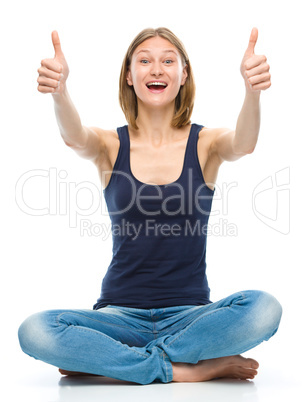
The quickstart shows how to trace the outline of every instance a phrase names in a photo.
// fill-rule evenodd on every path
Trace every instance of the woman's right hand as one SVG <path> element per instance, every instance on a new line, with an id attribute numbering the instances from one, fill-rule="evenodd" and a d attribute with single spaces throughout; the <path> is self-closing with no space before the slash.
<path id="1" fill-rule="evenodd" d="M 66 83 L 69 73 L 69 68 L 61 48 L 59 37 L 57 31 L 52 31 L 52 40 L 55 52 L 55 55 L 53 59 L 44 59 L 41 61 L 41 65 L 38 69 L 39 76 L 37 80 L 38 84 L 38 91 L 42 93 L 51 93 L 55 95 L 60 94 L 65 90 Z"/>

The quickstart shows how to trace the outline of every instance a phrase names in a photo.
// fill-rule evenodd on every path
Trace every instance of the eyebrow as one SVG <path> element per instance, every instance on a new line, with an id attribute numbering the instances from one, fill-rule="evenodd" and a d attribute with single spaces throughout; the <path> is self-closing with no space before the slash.
<path id="1" fill-rule="evenodd" d="M 167 49 L 163 51 L 163 53 L 167 53 L 171 52 L 175 54 L 176 56 L 177 54 L 174 50 L 170 49 Z M 138 54 L 142 52 L 150 53 L 150 50 L 148 49 L 142 49 L 135 54 Z"/>

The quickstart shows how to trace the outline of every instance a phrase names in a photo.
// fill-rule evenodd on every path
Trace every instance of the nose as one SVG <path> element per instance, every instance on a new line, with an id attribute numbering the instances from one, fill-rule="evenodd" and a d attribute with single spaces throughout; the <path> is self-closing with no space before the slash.
<path id="1" fill-rule="evenodd" d="M 161 75 L 162 73 L 163 75 L 163 69 L 162 65 L 159 64 L 161 63 L 152 63 L 151 70 L 151 74 L 157 76 Z"/>

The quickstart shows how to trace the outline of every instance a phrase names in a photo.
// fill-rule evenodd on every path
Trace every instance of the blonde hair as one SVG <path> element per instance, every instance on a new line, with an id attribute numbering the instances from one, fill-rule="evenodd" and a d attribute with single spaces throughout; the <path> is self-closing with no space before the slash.
<path id="1" fill-rule="evenodd" d="M 184 66 L 187 65 L 187 71 L 188 75 L 184 85 L 180 87 L 179 92 L 175 100 L 175 110 L 171 125 L 178 128 L 182 127 L 190 123 L 190 118 L 194 107 L 195 91 L 195 85 L 193 73 L 187 53 L 182 42 L 175 35 L 175 34 L 165 27 L 160 27 L 156 29 L 152 28 L 147 28 L 143 30 L 134 38 L 127 51 L 123 61 L 120 75 L 119 90 L 119 102 L 127 121 L 134 129 L 138 129 L 136 122 L 138 111 L 137 98 L 133 86 L 129 86 L 127 82 L 127 73 L 131 62 L 132 56 L 137 46 L 147 39 L 158 36 L 168 40 L 170 42 L 176 47 L 180 54 Z"/>

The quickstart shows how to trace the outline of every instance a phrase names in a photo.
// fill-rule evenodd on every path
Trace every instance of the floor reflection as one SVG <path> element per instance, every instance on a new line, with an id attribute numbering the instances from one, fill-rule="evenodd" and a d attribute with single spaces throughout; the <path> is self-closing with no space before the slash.
<path id="1" fill-rule="evenodd" d="M 58 400 L 55 402 L 65 402 L 69 401 L 78 402 L 83 402 L 87 400 L 91 402 L 101 401 L 101 398 L 106 398 L 107 402 L 118 401 L 144 401 L 148 402 L 157 400 L 167 402 L 173 401 L 177 402 L 200 401 L 204 402 L 209 401 L 218 402 L 222 401 L 231 402 L 255 402 L 259 401 L 257 389 L 253 381 L 229 379 L 219 379 L 205 382 L 191 383 L 154 383 L 146 385 L 137 384 L 132 382 L 122 381 L 106 377 L 92 376 L 69 376 L 60 378 L 58 392 Z"/>

